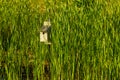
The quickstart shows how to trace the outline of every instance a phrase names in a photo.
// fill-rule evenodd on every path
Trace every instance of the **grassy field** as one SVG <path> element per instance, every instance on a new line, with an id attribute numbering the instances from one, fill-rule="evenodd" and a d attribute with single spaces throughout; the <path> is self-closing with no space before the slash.
<path id="1" fill-rule="evenodd" d="M 50 1 L 44 0 L 0 0 L 0 80 L 4 78 L 4 80 L 120 80 L 120 0 L 75 0 L 77 1 L 71 0 L 48 0 Z M 52 25 L 51 36 L 51 41 L 52 43 L 50 47 L 40 42 L 39 31 L 42 26 L 44 21 L 48 19 L 49 17 Z"/>

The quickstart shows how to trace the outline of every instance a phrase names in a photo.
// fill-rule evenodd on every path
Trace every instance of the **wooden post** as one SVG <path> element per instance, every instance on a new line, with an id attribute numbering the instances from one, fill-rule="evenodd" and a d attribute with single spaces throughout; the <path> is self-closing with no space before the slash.
<path id="1" fill-rule="evenodd" d="M 51 44 L 50 39 L 51 28 L 51 24 L 50 21 L 44 21 L 43 27 L 41 28 L 40 35 L 40 42 L 45 43 L 47 46 L 48 44 L 48 51 L 49 51 L 45 56 L 45 60 L 43 65 L 44 75 L 44 80 L 50 80 L 51 78 L 50 65 L 50 56 L 51 52 L 50 48 Z"/>
<path id="2" fill-rule="evenodd" d="M 48 51 L 50 51 L 46 54 L 44 64 L 43 66 L 44 70 L 44 80 L 51 80 L 51 75 L 50 64 L 51 60 L 50 62 L 50 54 L 51 56 L 50 46 L 52 45 L 48 45 Z"/>

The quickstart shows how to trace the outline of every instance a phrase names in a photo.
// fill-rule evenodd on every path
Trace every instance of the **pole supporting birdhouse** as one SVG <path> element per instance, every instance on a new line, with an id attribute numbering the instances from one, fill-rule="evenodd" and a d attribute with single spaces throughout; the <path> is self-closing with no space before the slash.
<path id="1" fill-rule="evenodd" d="M 51 60 L 50 61 L 51 49 L 51 24 L 49 19 L 48 21 L 44 21 L 42 28 L 40 30 L 40 42 L 46 44 L 47 44 L 48 48 L 48 52 L 49 53 L 45 54 L 45 60 L 43 65 L 44 75 L 44 80 L 51 80 L 51 74 L 50 70 L 51 72 L 50 68 L 50 64 Z"/>

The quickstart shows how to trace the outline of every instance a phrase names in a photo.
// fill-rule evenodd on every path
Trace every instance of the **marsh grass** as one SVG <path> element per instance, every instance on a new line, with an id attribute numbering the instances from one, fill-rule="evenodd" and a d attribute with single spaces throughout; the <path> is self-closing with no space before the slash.
<path id="1" fill-rule="evenodd" d="M 98 1 L 93 0 L 89 1 L 90 0 L 82 1 L 84 0 L 76 1 L 69 0 L 65 1 L 51 0 L 47 1 L 41 0 L 41 2 L 37 2 L 38 0 L 34 1 L 30 0 L 28 1 L 26 0 L 22 1 L 18 0 L 12 1 L 3 0 L 5 1 L 0 1 L 0 79 L 3 78 L 6 80 L 19 80 L 23 79 L 30 80 L 49 80 L 100 80 L 119 80 L 120 78 L 120 39 L 120 15 L 119 17 L 120 11 L 120 0 L 96 0 Z M 50 48 L 49 46 L 39 42 L 39 31 L 43 24 L 44 20 L 48 19 L 49 17 L 52 25 L 51 44 Z"/>

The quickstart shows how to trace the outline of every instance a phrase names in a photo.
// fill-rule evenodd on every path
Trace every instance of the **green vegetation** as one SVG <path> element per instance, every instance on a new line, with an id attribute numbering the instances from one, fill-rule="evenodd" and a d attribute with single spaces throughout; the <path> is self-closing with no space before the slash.
<path id="1" fill-rule="evenodd" d="M 0 79 L 4 78 L 6 80 L 21 80 L 21 78 L 25 78 L 29 80 L 45 80 L 44 76 L 46 75 L 50 76 L 51 80 L 120 80 L 120 0 L 75 0 L 77 1 L 71 0 L 48 0 L 50 1 L 42 0 L 0 0 Z M 49 49 L 48 45 L 40 43 L 39 36 L 39 32 L 44 20 L 48 19 L 50 18 L 52 26 L 52 30 L 51 40 L 52 44 Z M 44 69 L 44 65 L 51 68 L 46 72 L 50 74 L 44 74 L 45 70 Z"/>

